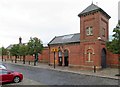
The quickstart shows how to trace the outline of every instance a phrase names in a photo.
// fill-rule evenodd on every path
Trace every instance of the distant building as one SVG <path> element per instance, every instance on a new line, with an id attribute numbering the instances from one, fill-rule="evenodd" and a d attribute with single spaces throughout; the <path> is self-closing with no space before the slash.
<path id="1" fill-rule="evenodd" d="M 23 38 L 19 37 L 19 43 L 18 44 L 21 44 L 26 45 L 26 43 L 22 43 L 22 39 Z M 12 48 L 14 45 L 17 45 L 15 44 L 11 44 L 5 49 L 9 49 L 8 50 Z"/>
<path id="2" fill-rule="evenodd" d="M 11 43 L 6 49 L 10 50 L 13 46 Z"/>
<path id="3" fill-rule="evenodd" d="M 11 54 L 9 50 L 15 45 L 17 44 L 10 44 L 6 49 L 8 49 L 8 58 L 10 58 Z M 19 37 L 19 43 L 18 44 L 25 44 L 27 43 L 22 43 L 22 39 L 23 38 Z"/>

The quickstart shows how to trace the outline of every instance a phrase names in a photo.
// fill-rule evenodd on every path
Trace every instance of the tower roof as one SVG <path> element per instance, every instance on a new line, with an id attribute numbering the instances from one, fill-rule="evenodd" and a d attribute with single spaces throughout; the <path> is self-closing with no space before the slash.
<path id="1" fill-rule="evenodd" d="M 111 18 L 106 12 L 96 5 L 92 3 L 90 6 L 89 6 L 84 10 L 80 13 L 78 15 L 79 17 L 86 14 L 94 12 L 99 11 L 101 12 L 109 18 Z"/>

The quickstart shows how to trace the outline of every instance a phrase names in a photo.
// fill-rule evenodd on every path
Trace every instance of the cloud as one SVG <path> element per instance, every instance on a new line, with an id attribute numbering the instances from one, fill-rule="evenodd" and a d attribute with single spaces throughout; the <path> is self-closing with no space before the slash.
<path id="1" fill-rule="evenodd" d="M 119 0 L 118 7 L 118 20 L 120 20 L 120 2 Z"/>
<path id="2" fill-rule="evenodd" d="M 92 0 L 74 0 L 76 1 L 70 0 L 0 0 L 0 36 L 0 44 L 5 45 L 3 46 L 8 46 L 9 44 L 18 43 L 18 40 L 19 36 L 23 37 L 23 42 L 27 42 L 28 41 L 30 37 L 34 37 L 36 36 L 42 40 L 44 42 L 42 43 L 47 43 L 55 36 L 66 35 L 64 34 L 79 33 L 80 31 L 80 20 L 78 16 L 77 15 L 89 5 L 91 4 Z M 108 4 L 108 0 L 100 2 L 99 0 L 95 0 L 94 3 L 97 2 L 98 2 L 98 6 L 104 9 L 104 10 L 113 17 L 110 20 L 110 28 L 112 28 L 115 26 L 116 18 L 116 11 L 114 10 L 113 9 L 116 9 L 116 4 L 119 2 L 112 3 L 115 1 L 110 0 Z M 110 29 L 110 34 L 112 31 L 112 29 Z M 112 4 L 115 7 L 111 7 Z"/>

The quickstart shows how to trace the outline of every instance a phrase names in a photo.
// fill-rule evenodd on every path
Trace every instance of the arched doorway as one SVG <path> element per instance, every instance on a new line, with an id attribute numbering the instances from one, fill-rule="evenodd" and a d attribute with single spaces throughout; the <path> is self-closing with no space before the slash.
<path id="1" fill-rule="evenodd" d="M 102 68 L 106 68 L 107 64 L 106 66 L 106 51 L 103 47 L 101 54 L 102 52 L 101 57 L 101 66 Z"/>
<path id="2" fill-rule="evenodd" d="M 59 66 L 62 66 L 62 51 L 60 51 L 62 50 L 58 51 L 58 60 Z"/>
<path id="3" fill-rule="evenodd" d="M 64 66 L 68 66 L 69 64 L 69 51 L 68 50 L 64 50 Z"/>

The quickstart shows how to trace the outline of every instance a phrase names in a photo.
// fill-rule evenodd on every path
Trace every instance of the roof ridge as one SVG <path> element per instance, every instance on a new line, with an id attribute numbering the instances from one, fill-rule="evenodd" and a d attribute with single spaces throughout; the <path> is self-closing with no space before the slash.
<path id="1" fill-rule="evenodd" d="M 72 33 L 74 34 L 69 34 L 58 36 L 54 36 L 56 37 L 60 37 L 72 35 L 81 34 L 79 33 Z"/>
<path id="2" fill-rule="evenodd" d="M 96 5 L 92 3 L 92 4 L 85 8 L 80 14 L 84 13 L 86 10 L 92 6 L 98 7 L 97 8 L 97 9 L 101 8 Z"/>
<path id="3" fill-rule="evenodd" d="M 92 3 L 91 5 L 90 5 L 80 13 L 78 15 L 79 17 L 85 14 L 87 14 L 93 12 L 99 11 L 106 15 L 109 19 L 111 18 L 103 9 L 96 5 Z"/>

